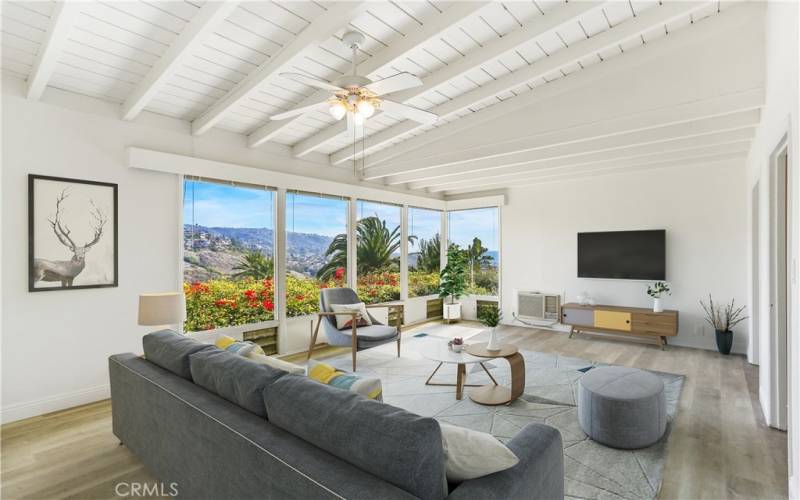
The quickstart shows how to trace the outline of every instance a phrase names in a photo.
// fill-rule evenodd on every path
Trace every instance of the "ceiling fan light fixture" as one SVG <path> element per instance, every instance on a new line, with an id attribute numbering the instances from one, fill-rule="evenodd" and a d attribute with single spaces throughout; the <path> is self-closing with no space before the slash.
<path id="1" fill-rule="evenodd" d="M 369 118 L 374 114 L 375 110 L 375 106 L 368 100 L 362 100 L 358 102 L 357 107 L 358 114 L 362 115 L 365 118 Z"/>
<path id="2" fill-rule="evenodd" d="M 342 119 L 346 115 L 347 109 L 343 103 L 339 101 L 335 101 L 337 102 L 332 103 L 329 108 L 329 112 L 334 119 L 338 121 Z"/>

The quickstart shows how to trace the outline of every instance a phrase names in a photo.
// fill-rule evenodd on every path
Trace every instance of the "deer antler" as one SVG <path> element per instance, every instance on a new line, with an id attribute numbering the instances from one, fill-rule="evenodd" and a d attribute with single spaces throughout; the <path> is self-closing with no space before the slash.
<path id="1" fill-rule="evenodd" d="M 84 245 L 84 248 L 88 248 L 92 246 L 97 243 L 100 239 L 103 233 L 103 229 L 107 221 L 107 218 L 103 212 L 95 205 L 94 201 L 90 199 L 89 201 L 93 208 L 91 215 L 95 221 L 95 224 L 93 226 L 94 231 L 94 235 L 93 239 Z"/>
<path id="2" fill-rule="evenodd" d="M 58 197 L 56 201 L 56 212 L 54 220 L 47 219 L 53 229 L 54 233 L 62 244 L 73 250 L 77 247 L 74 242 L 69 236 L 70 232 L 69 228 L 65 225 L 62 226 L 60 219 L 62 208 L 62 202 L 69 196 L 66 192 L 66 187 Z"/>

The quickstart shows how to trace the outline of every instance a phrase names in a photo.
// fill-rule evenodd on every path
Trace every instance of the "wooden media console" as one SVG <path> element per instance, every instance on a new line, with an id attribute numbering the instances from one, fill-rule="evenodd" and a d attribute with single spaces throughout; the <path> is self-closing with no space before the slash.
<path id="1" fill-rule="evenodd" d="M 651 340 L 663 348 L 667 343 L 667 337 L 676 336 L 678 332 L 678 311 L 672 310 L 666 310 L 662 312 L 654 312 L 650 309 L 618 306 L 600 305 L 583 305 L 575 303 L 569 303 L 561 306 L 560 317 L 562 324 L 571 326 L 570 337 L 577 332 L 595 332 L 634 336 Z"/>

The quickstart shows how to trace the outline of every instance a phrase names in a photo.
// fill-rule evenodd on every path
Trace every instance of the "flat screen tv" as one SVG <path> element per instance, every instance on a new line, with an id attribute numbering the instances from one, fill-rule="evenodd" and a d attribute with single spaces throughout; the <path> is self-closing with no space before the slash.
<path id="1" fill-rule="evenodd" d="M 665 230 L 640 230 L 638 231 L 622 231 L 578 233 L 578 277 L 584 278 L 628 279 L 635 280 L 666 280 Z"/>

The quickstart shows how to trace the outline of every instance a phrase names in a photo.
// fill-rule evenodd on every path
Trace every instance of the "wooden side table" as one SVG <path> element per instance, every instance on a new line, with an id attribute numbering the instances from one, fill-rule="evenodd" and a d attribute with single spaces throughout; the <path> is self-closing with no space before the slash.
<path id="1" fill-rule="evenodd" d="M 470 391 L 469 396 L 474 402 L 485 405 L 499 405 L 511 403 L 523 394 L 525 385 L 525 365 L 524 360 L 517 347 L 509 344 L 503 345 L 499 351 L 486 351 L 487 343 L 472 344 L 465 347 L 466 352 L 474 356 L 488 358 L 505 358 L 509 363 L 511 371 L 511 387 L 500 385 L 486 385 Z"/>

